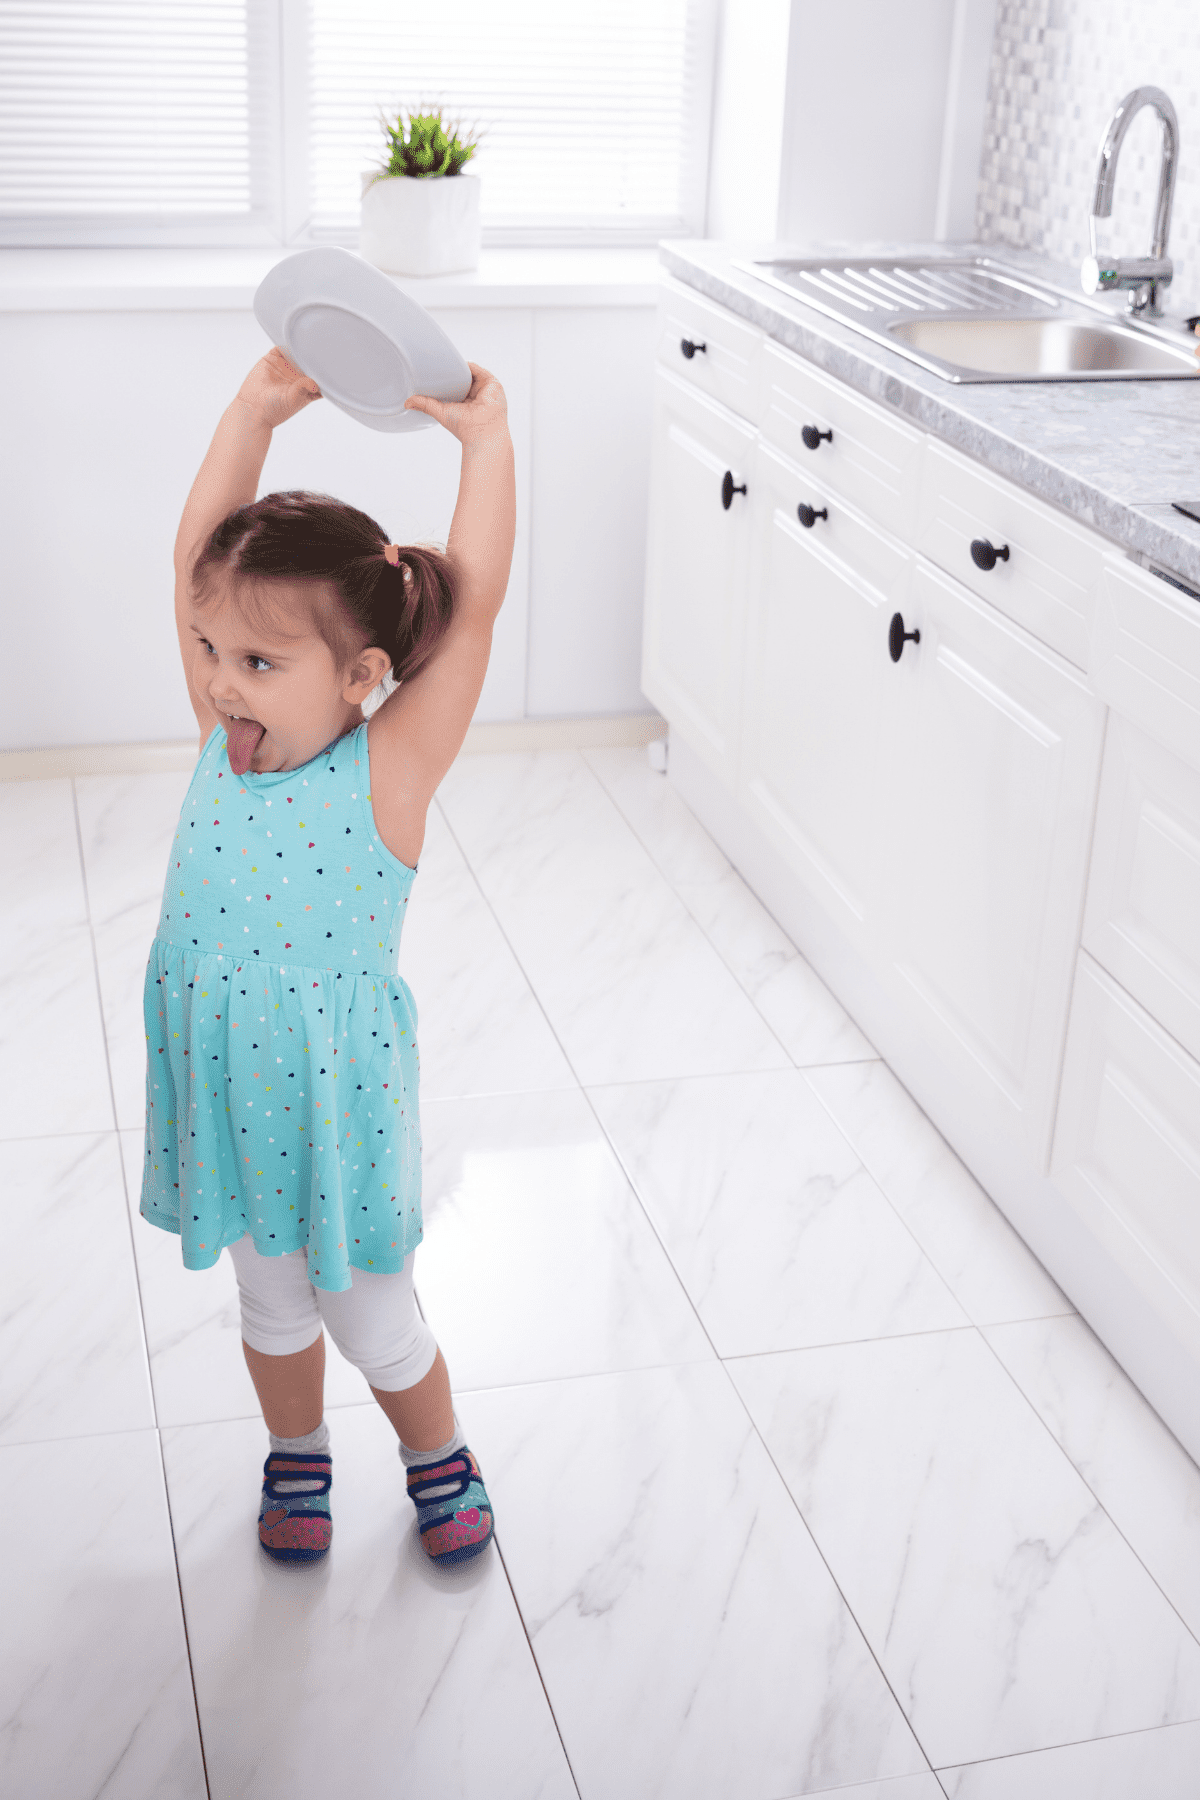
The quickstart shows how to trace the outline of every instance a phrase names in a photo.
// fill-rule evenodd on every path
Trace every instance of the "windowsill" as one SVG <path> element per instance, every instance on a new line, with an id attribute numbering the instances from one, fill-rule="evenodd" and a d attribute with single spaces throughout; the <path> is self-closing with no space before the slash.
<path id="1" fill-rule="evenodd" d="M 280 246 L 248 247 L 0 247 L 0 312 L 250 309 L 257 286 L 272 267 L 295 250 Z M 655 305 L 663 273 L 656 245 L 628 247 L 484 247 L 476 270 L 429 277 L 388 276 L 426 307 L 635 306 Z"/>

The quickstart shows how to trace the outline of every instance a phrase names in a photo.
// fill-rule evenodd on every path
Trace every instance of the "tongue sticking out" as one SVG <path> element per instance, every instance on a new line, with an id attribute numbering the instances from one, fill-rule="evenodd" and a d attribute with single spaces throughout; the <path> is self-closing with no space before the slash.
<path id="1" fill-rule="evenodd" d="M 258 744 L 265 732 L 265 727 L 254 719 L 231 719 L 227 731 L 227 754 L 231 769 L 238 776 L 243 775 L 248 768 Z"/>

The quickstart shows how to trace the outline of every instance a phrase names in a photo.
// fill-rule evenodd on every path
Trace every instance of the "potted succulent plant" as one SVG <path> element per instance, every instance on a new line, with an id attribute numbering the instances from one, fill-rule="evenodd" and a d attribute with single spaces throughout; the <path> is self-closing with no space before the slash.
<path id="1" fill-rule="evenodd" d="M 478 147 L 478 136 L 460 140 L 456 126 L 447 134 L 439 111 L 408 115 L 407 136 L 402 112 L 392 125 L 385 115 L 380 119 L 389 142 L 387 158 L 379 167 L 363 172 L 360 255 L 384 271 L 412 275 L 434 275 L 477 267 L 481 242 L 479 178 L 461 172 Z"/>

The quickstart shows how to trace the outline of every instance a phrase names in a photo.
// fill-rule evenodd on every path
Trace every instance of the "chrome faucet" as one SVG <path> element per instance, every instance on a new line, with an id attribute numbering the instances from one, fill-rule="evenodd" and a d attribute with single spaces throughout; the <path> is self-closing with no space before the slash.
<path id="1" fill-rule="evenodd" d="M 1136 315 L 1162 316 L 1162 290 L 1172 281 L 1173 265 L 1166 252 L 1178 160 L 1179 134 L 1176 112 L 1168 96 L 1160 88 L 1146 86 L 1130 91 L 1119 104 L 1110 121 L 1102 141 L 1089 226 L 1091 253 L 1081 266 L 1081 284 L 1085 293 L 1092 294 L 1101 289 L 1130 289 L 1129 310 Z M 1096 255 L 1096 220 L 1111 217 L 1117 162 L 1123 141 L 1134 116 L 1147 104 L 1155 108 L 1162 122 L 1162 155 L 1153 240 L 1149 257 L 1128 258 Z"/>

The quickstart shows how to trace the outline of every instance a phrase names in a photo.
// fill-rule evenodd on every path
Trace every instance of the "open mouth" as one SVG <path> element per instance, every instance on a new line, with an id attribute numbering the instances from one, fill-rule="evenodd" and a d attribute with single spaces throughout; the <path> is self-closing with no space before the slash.
<path id="1" fill-rule="evenodd" d="M 240 776 L 246 772 L 258 745 L 265 733 L 265 727 L 258 721 L 246 716 L 226 714 L 227 756 L 233 773 Z"/>

